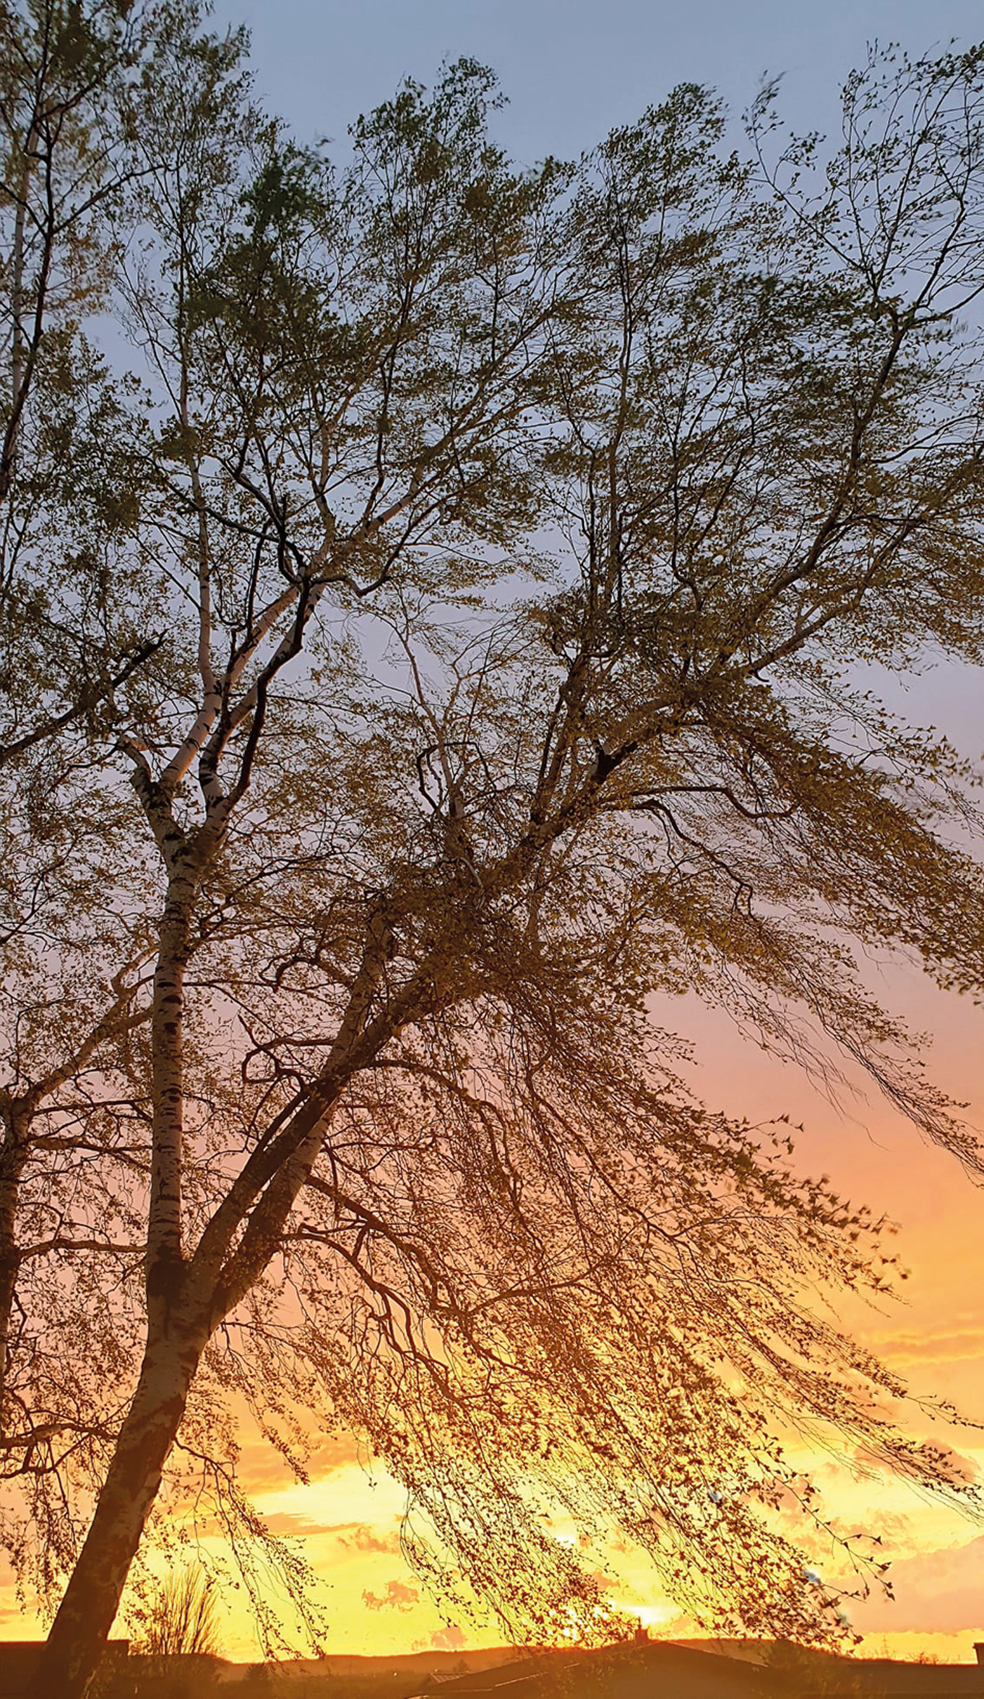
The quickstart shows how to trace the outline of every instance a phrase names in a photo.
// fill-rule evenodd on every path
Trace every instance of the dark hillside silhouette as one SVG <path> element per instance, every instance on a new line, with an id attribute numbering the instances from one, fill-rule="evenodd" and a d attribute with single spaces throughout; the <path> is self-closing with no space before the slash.
<path id="1" fill-rule="evenodd" d="M 733 1656 L 724 1642 L 714 1648 L 662 1640 L 591 1650 L 510 1655 L 507 1651 L 447 1655 L 446 1663 L 504 1657 L 507 1661 L 457 1674 L 435 1673 L 420 1681 L 420 1668 L 434 1668 L 433 1653 L 372 1658 L 349 1657 L 263 1666 L 235 1665 L 219 1658 L 174 1657 L 166 1673 L 148 1674 L 148 1660 L 126 1655 L 125 1642 L 118 1645 L 99 1692 L 107 1699 L 265 1699 L 277 1692 L 285 1699 L 958 1699 L 984 1695 L 984 1665 L 947 1665 L 849 1657 L 767 1642 L 736 1643 Z M 0 1645 L 0 1699 L 22 1699 L 28 1692 L 41 1645 Z"/>

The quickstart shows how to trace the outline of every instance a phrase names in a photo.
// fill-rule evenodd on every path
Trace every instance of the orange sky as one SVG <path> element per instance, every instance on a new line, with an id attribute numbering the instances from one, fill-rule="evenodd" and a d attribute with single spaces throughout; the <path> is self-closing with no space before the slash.
<path id="1" fill-rule="evenodd" d="M 984 1198 L 951 1159 L 927 1145 L 881 1098 L 847 1101 L 838 1111 L 791 1070 L 773 1062 L 736 1034 L 727 1019 L 683 1006 L 666 1012 L 691 1031 L 697 1044 L 695 1078 L 707 1100 L 757 1121 L 782 1112 L 805 1124 L 799 1151 L 802 1167 L 830 1172 L 837 1184 L 900 1222 L 897 1248 L 910 1273 L 898 1302 L 884 1301 L 877 1311 L 857 1301 L 843 1318 L 907 1377 L 915 1394 L 949 1398 L 984 1423 Z M 822 1459 L 816 1472 L 832 1512 L 844 1521 L 882 1533 L 892 1561 L 896 1603 L 874 1600 L 850 1613 L 867 1640 L 862 1650 L 910 1657 L 927 1650 L 947 1659 L 973 1660 L 972 1642 L 984 1637 L 984 1528 L 932 1504 L 897 1482 L 860 1480 Z M 335 1469 L 309 1487 L 269 1483 L 259 1494 L 262 1509 L 277 1516 L 277 1526 L 308 1532 L 309 1551 L 330 1585 L 331 1643 L 339 1651 L 378 1652 L 457 1643 L 400 1560 L 397 1543 L 400 1493 L 383 1475 L 371 1480 L 354 1460 L 339 1460 Z M 918 1029 L 934 1028 L 933 1073 L 957 1098 L 973 1100 L 968 1118 L 984 1126 L 984 1012 L 957 998 L 936 993 L 916 973 L 902 975 L 895 967 L 883 989 Z M 625 1579 L 619 1597 L 657 1631 L 688 1632 L 642 1562 L 615 1555 L 612 1562 Z M 984 1433 L 934 1425 L 933 1431 L 984 1472 Z M 495 1631 L 483 1637 L 458 1624 L 467 1643 L 495 1643 Z M 714 1057 L 713 1072 L 698 1063 L 701 1055 Z M 914 1412 L 913 1427 L 930 1431 Z"/>
<path id="2" fill-rule="evenodd" d="M 838 1186 L 888 1212 L 902 1227 L 896 1247 L 911 1273 L 898 1302 L 884 1301 L 877 1311 L 856 1301 L 844 1319 L 907 1377 L 915 1394 L 950 1398 L 984 1423 L 984 1292 L 984 1198 L 950 1158 L 931 1148 L 881 1099 L 847 1101 L 838 1111 L 798 1077 L 740 1038 L 726 1019 L 682 1006 L 666 1011 L 693 1034 L 697 1047 L 695 1078 L 706 1100 L 757 1121 L 784 1112 L 805 1125 L 799 1151 L 802 1167 L 830 1172 Z M 382 1652 L 498 1640 L 461 1625 L 450 1632 L 403 1564 L 398 1551 L 399 1490 L 384 1475 L 368 1476 L 356 1460 L 340 1458 L 332 1470 L 308 1487 L 256 1478 L 260 1505 L 282 1530 L 306 1534 L 310 1554 L 328 1585 L 332 1646 L 339 1652 Z M 882 1534 L 894 1567 L 895 1604 L 878 1599 L 850 1612 L 867 1639 L 862 1651 L 910 1657 L 927 1650 L 947 1659 L 973 1660 L 972 1642 L 984 1637 L 984 1527 L 928 1502 L 897 1482 L 860 1480 L 822 1459 L 816 1473 L 835 1517 Z M 933 1073 L 958 1099 L 973 1099 L 968 1118 L 984 1126 L 984 1012 L 893 967 L 882 989 L 919 1029 L 934 1028 Z M 615 1554 L 612 1564 L 625 1579 L 618 1596 L 657 1631 L 688 1632 L 642 1562 Z M 932 1430 L 984 1473 L 984 1433 L 934 1425 Z M 701 1055 L 714 1057 L 713 1073 L 698 1064 Z M 931 1431 L 914 1412 L 913 1428 Z"/>
<path id="3" fill-rule="evenodd" d="M 805 1124 L 798 1157 L 803 1169 L 830 1172 L 838 1188 L 887 1211 L 902 1227 L 895 1246 L 911 1273 L 898 1302 L 883 1301 L 877 1310 L 855 1301 L 843 1319 L 907 1377 L 915 1394 L 949 1398 L 984 1423 L 984 1198 L 950 1158 L 932 1149 L 881 1099 L 847 1101 L 838 1111 L 790 1069 L 779 1065 L 737 1035 L 728 1020 L 682 1003 L 660 1013 L 693 1036 L 696 1046 L 694 1079 L 706 1101 L 758 1121 L 784 1112 Z M 330 1646 L 339 1653 L 368 1653 L 498 1643 L 499 1633 L 444 1623 L 400 1558 L 398 1540 L 401 1492 L 385 1474 L 364 1470 L 353 1449 L 339 1443 L 325 1457 L 323 1473 L 307 1487 L 291 1483 L 280 1458 L 258 1444 L 246 1444 L 244 1479 L 276 1531 L 300 1535 L 324 1583 L 331 1626 Z M 850 1613 L 866 1640 L 861 1652 L 912 1657 L 925 1650 L 949 1659 L 973 1660 L 972 1641 L 984 1638 L 984 1528 L 919 1497 L 899 1482 L 860 1480 L 828 1459 L 813 1460 L 830 1512 L 841 1521 L 882 1533 L 893 1567 L 896 1603 L 874 1600 Z M 919 1029 L 933 1029 L 932 1073 L 956 1098 L 971 1100 L 968 1119 L 984 1126 L 984 1013 L 965 1000 L 936 993 L 916 974 L 902 974 L 895 965 L 883 975 L 882 994 Z M 614 1553 L 618 1597 L 658 1632 L 691 1633 L 641 1562 Z M 258 1656 L 245 1609 L 233 1599 L 222 1616 L 225 1651 L 236 1658 Z M 937 1426 L 932 1430 L 984 1473 L 984 1433 Z M 18 1616 L 9 1583 L 0 1586 L 0 1634 L 12 1637 L 40 1633 L 40 1623 Z M 914 1412 L 913 1427 L 930 1431 Z"/>
<path id="4" fill-rule="evenodd" d="M 878 1095 L 845 1100 L 838 1111 L 789 1068 L 781 1067 L 735 1036 L 723 1018 L 700 1012 L 692 1027 L 706 1053 L 714 1056 L 715 1092 L 706 1068 L 699 1073 L 703 1096 L 754 1120 L 785 1112 L 804 1125 L 797 1156 L 804 1170 L 830 1172 L 836 1186 L 892 1216 L 901 1229 L 893 1247 L 910 1273 L 896 1301 L 882 1301 L 877 1309 L 854 1301 L 841 1312 L 843 1321 L 906 1377 L 915 1396 L 951 1399 L 970 1417 L 984 1423 L 984 1196 L 951 1158 L 931 1147 Z M 927 1650 L 947 1659 L 973 1660 L 973 1640 L 984 1639 L 984 1527 L 926 1501 L 898 1482 L 860 1480 L 824 1461 L 817 1472 L 830 1506 L 842 1520 L 883 1534 L 892 1569 L 895 1603 L 878 1599 L 848 1612 L 867 1640 L 861 1652 L 910 1657 Z M 893 1008 L 905 1013 L 913 1030 L 933 1033 L 928 1059 L 931 1075 L 956 1099 L 967 1102 L 967 1121 L 984 1128 L 984 1011 L 967 1000 L 936 992 L 918 973 L 871 962 L 865 978 Z M 949 1443 L 984 1475 L 984 1432 L 927 1422 L 914 1412 L 912 1428 Z"/>
<path id="5" fill-rule="evenodd" d="M 880 1098 L 847 1100 L 838 1111 L 790 1069 L 775 1063 L 737 1035 L 726 1018 L 678 1005 L 664 1012 L 696 1040 L 694 1081 L 707 1101 L 758 1121 L 783 1112 L 805 1125 L 798 1153 L 803 1168 L 831 1172 L 836 1184 L 900 1222 L 897 1249 L 910 1273 L 897 1302 L 884 1301 L 877 1310 L 856 1301 L 843 1318 L 907 1377 L 915 1394 L 948 1398 L 984 1423 L 984 1198 L 951 1158 L 933 1149 Z M 972 1641 L 984 1638 L 984 1527 L 926 1501 L 899 1482 L 860 1480 L 822 1459 L 816 1472 L 832 1512 L 844 1521 L 882 1533 L 892 1561 L 896 1603 L 874 1600 L 850 1612 L 866 1638 L 862 1651 L 910 1657 L 927 1650 L 948 1659 L 973 1660 Z M 400 1501 L 397 1489 L 382 1476 L 373 1484 L 353 1460 L 309 1487 L 273 1486 L 260 1495 L 263 1509 L 310 1524 L 309 1550 L 331 1586 L 332 1644 L 340 1651 L 386 1651 L 449 1643 L 447 1629 L 400 1561 L 396 1541 Z M 984 1013 L 965 1000 L 937 993 L 918 975 L 872 964 L 868 973 L 894 1007 L 906 1013 L 914 1029 L 936 1032 L 930 1063 L 935 1077 L 959 1100 L 971 1100 L 967 1118 L 984 1127 Z M 657 1630 L 689 1633 L 642 1563 L 618 1555 L 612 1560 L 626 1580 L 619 1597 Z M 984 1473 L 984 1433 L 934 1425 L 932 1430 Z M 913 1428 L 931 1431 L 914 1413 Z M 713 1057 L 713 1074 L 700 1058 Z"/>

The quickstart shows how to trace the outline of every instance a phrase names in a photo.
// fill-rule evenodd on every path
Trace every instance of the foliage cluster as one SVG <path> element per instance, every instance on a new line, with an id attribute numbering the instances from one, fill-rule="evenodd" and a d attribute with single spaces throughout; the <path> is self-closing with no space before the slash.
<path id="1" fill-rule="evenodd" d="M 906 951 L 942 984 L 978 996 L 984 936 L 973 773 L 935 733 L 899 722 L 880 702 L 876 682 L 941 656 L 973 669 L 984 659 L 982 348 L 972 320 L 984 281 L 984 52 L 875 59 L 846 86 L 841 143 L 783 137 L 767 90 L 750 113 L 748 157 L 730 152 L 714 94 L 685 84 L 578 163 L 518 171 L 494 139 L 495 79 L 464 60 L 357 121 L 347 169 L 294 141 L 252 102 L 242 35 L 210 35 L 195 0 L 2 0 L 0 275 L 7 375 L 0 524 L 0 922 L 6 987 L 0 1013 L 0 1445 L 10 1492 L 2 1532 L 25 1584 L 57 1595 L 44 1691 L 83 1695 L 144 1537 L 167 1538 L 170 1506 L 194 1501 L 204 1531 L 226 1531 L 271 1641 L 278 1631 L 263 1568 L 272 1556 L 300 1599 L 304 1562 L 265 1530 L 236 1483 L 236 1425 L 244 1406 L 301 1476 L 311 1433 L 351 1428 L 406 1484 L 405 1550 L 453 1613 L 491 1602 L 516 1638 L 601 1640 L 627 1628 L 578 1545 L 613 1533 L 649 1551 L 665 1585 L 698 1616 L 813 1643 L 836 1637 L 841 1596 L 880 1569 L 842 1540 L 830 1585 L 815 1580 L 775 1512 L 796 1507 L 838 1546 L 782 1448 L 784 1429 L 834 1431 L 929 1489 L 966 1498 L 960 1467 L 898 1425 L 902 1382 L 810 1305 L 816 1287 L 886 1288 L 877 1221 L 795 1167 L 786 1125 L 759 1130 L 694 1101 L 680 1081 L 681 1045 L 653 1021 L 657 999 L 687 991 L 728 1010 L 770 1049 L 828 1077 L 838 1050 L 977 1174 L 981 1150 L 857 972 L 854 948 Z"/>

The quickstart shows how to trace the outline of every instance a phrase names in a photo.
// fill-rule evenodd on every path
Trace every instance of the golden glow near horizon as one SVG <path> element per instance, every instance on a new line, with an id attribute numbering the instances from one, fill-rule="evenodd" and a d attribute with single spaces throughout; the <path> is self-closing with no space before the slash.
<path id="1" fill-rule="evenodd" d="M 705 1100 L 760 1120 L 786 1112 L 805 1127 L 798 1141 L 798 1161 L 803 1170 L 829 1172 L 839 1190 L 866 1201 L 901 1224 L 894 1247 L 911 1276 L 878 1308 L 856 1301 L 839 1318 L 908 1379 L 915 1398 L 952 1400 L 969 1417 L 984 1423 L 984 1199 L 951 1158 L 930 1147 L 879 1098 L 845 1099 L 839 1108 L 734 1033 L 726 1018 L 683 1007 L 665 1013 L 692 1031 L 696 1044 L 694 1080 Z M 299 1537 L 323 1584 L 330 1622 L 329 1648 L 340 1655 L 459 1650 L 502 1643 L 500 1628 L 445 1622 L 399 1553 L 402 1489 L 381 1470 L 365 1468 L 354 1447 L 334 1441 L 310 1485 L 293 1482 L 281 1458 L 257 1440 L 243 1450 L 243 1482 L 275 1532 Z M 804 1453 L 837 1529 L 881 1535 L 896 1602 L 878 1596 L 846 1608 L 864 1639 L 860 1655 L 973 1661 L 973 1641 L 984 1638 L 984 1527 L 884 1476 L 870 1478 L 829 1456 Z M 968 1120 L 982 1125 L 984 1014 L 965 1001 L 936 995 L 920 978 L 893 974 L 891 986 L 915 1030 L 931 1028 L 938 1034 L 928 1062 L 933 1076 L 958 1099 L 971 1099 Z M 702 1632 L 664 1597 L 642 1556 L 621 1549 L 604 1553 L 615 1598 L 656 1634 L 682 1638 Z M 913 1406 L 910 1428 L 954 1448 L 984 1481 L 984 1430 L 954 1427 Z M 245 1661 L 259 1656 L 243 1594 L 234 1592 L 223 1605 L 221 1624 L 225 1655 Z M 39 1619 L 19 1613 L 8 1570 L 0 1578 L 0 1638 L 36 1637 L 44 1631 Z M 714 1074 L 699 1065 L 703 1055 L 714 1057 Z"/>

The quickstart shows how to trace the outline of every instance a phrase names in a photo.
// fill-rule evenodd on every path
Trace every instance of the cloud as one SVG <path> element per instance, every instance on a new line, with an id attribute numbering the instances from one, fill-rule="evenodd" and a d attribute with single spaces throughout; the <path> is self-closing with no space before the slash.
<path id="1" fill-rule="evenodd" d="M 866 1603 L 848 1604 L 852 1620 L 864 1635 L 889 1629 L 923 1633 L 975 1631 L 984 1627 L 984 1535 L 960 1547 L 921 1553 L 896 1561 L 888 1572 L 896 1603 L 874 1592 Z"/>
<path id="2" fill-rule="evenodd" d="M 424 1636 L 412 1641 L 411 1648 L 414 1652 L 430 1651 L 447 1652 L 460 1652 L 466 1649 L 468 1644 L 465 1632 L 457 1625 L 447 1625 L 445 1628 L 435 1631 L 429 1636 Z"/>
<path id="3" fill-rule="evenodd" d="M 242 1484 L 247 1492 L 253 1495 L 297 1484 L 297 1476 L 283 1455 L 268 1441 L 261 1439 L 241 1445 L 238 1468 Z M 312 1451 L 305 1461 L 305 1474 L 310 1481 L 323 1480 L 349 1465 L 364 1461 L 364 1451 L 353 1436 L 343 1433 L 329 1438 Z"/>
<path id="4" fill-rule="evenodd" d="M 467 1638 L 463 1630 L 458 1625 L 449 1625 L 444 1628 L 433 1633 L 430 1637 L 429 1645 L 433 1650 L 456 1651 L 464 1649 L 467 1644 Z"/>
<path id="5" fill-rule="evenodd" d="M 356 1436 L 346 1432 L 340 1432 L 325 1439 L 321 1445 L 313 1450 L 308 1460 L 308 1473 L 311 1480 L 316 1481 L 326 1479 L 341 1469 L 353 1464 L 364 1466 L 366 1462 L 366 1447 Z"/>
<path id="6" fill-rule="evenodd" d="M 24 1614 L 18 1606 L 13 1607 L 0 1607 L 0 1623 L 13 1622 L 23 1625 L 24 1619 Z M 21 1638 L 26 1637 L 21 1634 Z"/>
<path id="7" fill-rule="evenodd" d="M 400 1537 L 397 1529 L 385 1534 L 378 1532 L 368 1523 L 357 1523 L 343 1524 L 333 1529 L 339 1545 L 362 1554 L 381 1554 L 396 1555 L 400 1549 Z"/>
<path id="8" fill-rule="evenodd" d="M 311 1520 L 302 1514 L 294 1514 L 286 1512 L 274 1512 L 265 1516 L 264 1520 L 270 1532 L 277 1535 L 296 1537 L 327 1534 L 334 1531 L 330 1526 Z"/>
<path id="9" fill-rule="evenodd" d="M 943 1440 L 934 1437 L 932 1440 L 919 1442 L 918 1451 L 930 1462 L 938 1476 L 952 1483 L 971 1485 L 979 1479 L 980 1469 L 975 1459 L 960 1452 Z M 874 1476 L 883 1465 L 877 1454 L 866 1452 L 862 1445 L 855 1449 L 854 1458 L 864 1472 Z"/>
<path id="10" fill-rule="evenodd" d="M 386 1585 L 385 1593 L 378 1595 L 368 1590 L 363 1592 L 362 1597 L 367 1609 L 377 1611 L 391 1608 L 403 1612 L 410 1611 L 420 1600 L 420 1592 L 397 1579 L 391 1579 Z"/>
<path id="11" fill-rule="evenodd" d="M 884 1333 L 873 1337 L 873 1346 L 884 1359 L 894 1366 L 920 1363 L 972 1361 L 976 1364 L 984 1353 L 984 1327 L 971 1323 L 964 1327 L 948 1330 L 944 1327 L 930 1330 L 925 1333 L 910 1332 Z"/>

